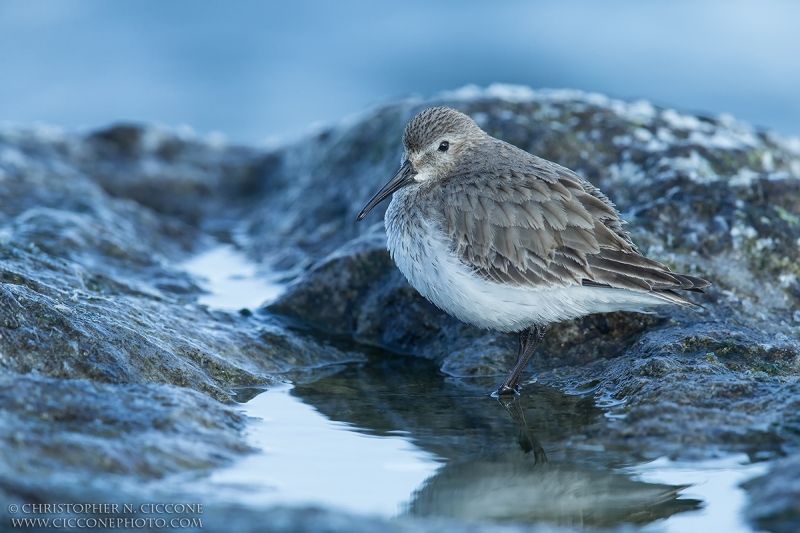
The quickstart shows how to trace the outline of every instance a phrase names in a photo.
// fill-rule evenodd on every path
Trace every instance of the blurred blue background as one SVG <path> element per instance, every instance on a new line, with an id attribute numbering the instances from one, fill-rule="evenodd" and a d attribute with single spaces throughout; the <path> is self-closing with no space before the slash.
<path id="1" fill-rule="evenodd" d="M 219 131 L 232 142 L 257 143 L 274 136 L 296 136 L 314 123 L 331 123 L 373 105 L 411 94 L 426 96 L 467 84 L 514 83 L 533 87 L 572 88 L 605 93 L 623 99 L 646 98 L 656 103 L 709 114 L 730 113 L 738 118 L 794 136 L 800 133 L 800 1 L 551 1 L 463 2 L 407 0 L 400 2 L 309 1 L 83 0 L 4 0 L 0 6 L 0 122 L 56 124 L 70 129 L 102 126 L 116 120 L 156 121 L 174 126 L 188 124 L 201 133 Z"/>

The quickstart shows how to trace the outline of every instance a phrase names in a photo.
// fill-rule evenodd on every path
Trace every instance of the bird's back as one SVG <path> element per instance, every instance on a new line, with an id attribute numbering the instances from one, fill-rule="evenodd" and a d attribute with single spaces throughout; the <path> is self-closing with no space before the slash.
<path id="1" fill-rule="evenodd" d="M 678 289 L 699 290 L 710 285 L 705 280 L 672 272 L 667 266 L 643 256 L 632 242 L 615 207 L 598 189 L 569 169 L 530 154 L 499 140 L 491 138 L 491 146 L 472 153 L 446 178 L 421 185 L 417 201 L 427 203 L 429 217 L 436 218 L 449 239 L 449 250 L 475 274 L 491 282 L 534 290 L 578 285 L 649 293 L 664 300 L 685 305 L 695 304 L 674 292 Z"/>

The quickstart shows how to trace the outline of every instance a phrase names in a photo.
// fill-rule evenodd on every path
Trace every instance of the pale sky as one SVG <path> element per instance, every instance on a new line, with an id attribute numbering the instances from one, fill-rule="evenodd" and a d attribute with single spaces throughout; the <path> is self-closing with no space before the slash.
<path id="1" fill-rule="evenodd" d="M 724 113 L 787 134 L 800 135 L 800 3 L 788 1 L 691 1 L 645 2 L 630 0 L 591 1 L 423 2 L 297 1 L 293 2 L 158 0 L 113 3 L 106 0 L 9 0 L 0 5 L 0 123 L 48 123 L 69 129 L 99 127 L 118 120 L 157 121 L 170 126 L 189 125 L 200 133 L 221 132 L 232 142 L 257 143 L 274 136 L 295 136 L 315 123 L 331 124 L 352 113 L 411 94 L 426 96 L 468 84 L 488 85 L 494 82 L 601 92 L 624 99 L 645 98 L 662 105 L 714 115 Z"/>

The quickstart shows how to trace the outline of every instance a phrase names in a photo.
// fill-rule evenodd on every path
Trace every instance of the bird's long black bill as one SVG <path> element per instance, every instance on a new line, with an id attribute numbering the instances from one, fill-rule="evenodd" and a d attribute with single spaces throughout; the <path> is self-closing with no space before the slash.
<path id="1" fill-rule="evenodd" d="M 413 178 L 417 173 L 414 169 L 410 161 L 406 160 L 399 170 L 391 180 L 373 196 L 361 211 L 357 217 L 357 221 L 362 220 L 369 211 L 393 193 L 403 187 L 413 182 Z"/>

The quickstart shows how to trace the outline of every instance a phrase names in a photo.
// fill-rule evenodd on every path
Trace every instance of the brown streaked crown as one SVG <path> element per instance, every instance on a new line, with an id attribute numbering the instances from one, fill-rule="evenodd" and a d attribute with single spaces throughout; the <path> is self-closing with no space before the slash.
<path id="1" fill-rule="evenodd" d="M 432 107 L 421 112 L 412 119 L 406 127 L 403 136 L 403 144 L 408 152 L 422 151 L 432 143 L 447 135 L 468 133 L 472 131 L 483 133 L 475 122 L 467 115 L 448 107 Z"/>

